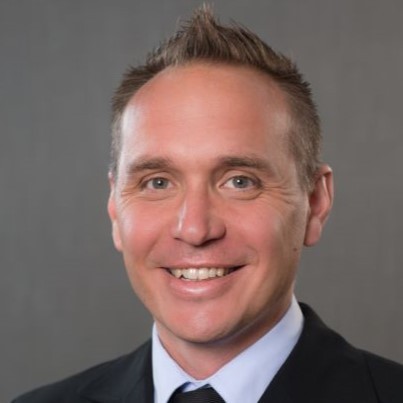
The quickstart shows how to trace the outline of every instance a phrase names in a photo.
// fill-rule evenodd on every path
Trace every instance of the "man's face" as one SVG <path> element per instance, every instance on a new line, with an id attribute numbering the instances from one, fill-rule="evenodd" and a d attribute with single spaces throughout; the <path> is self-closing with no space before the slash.
<path id="1" fill-rule="evenodd" d="M 112 220 L 115 245 L 122 253 L 133 288 L 154 317 L 162 340 L 167 346 L 177 342 L 220 343 L 227 341 L 246 343 L 254 341 L 277 321 L 289 306 L 298 262 L 302 246 L 310 231 L 311 211 L 309 197 L 299 184 L 296 166 L 287 144 L 289 117 L 284 94 L 269 78 L 251 69 L 220 65 L 194 64 L 165 70 L 140 89 L 130 102 L 123 116 L 122 129 L 122 150 L 116 179 L 112 181 L 112 190 L 108 208 Z"/>

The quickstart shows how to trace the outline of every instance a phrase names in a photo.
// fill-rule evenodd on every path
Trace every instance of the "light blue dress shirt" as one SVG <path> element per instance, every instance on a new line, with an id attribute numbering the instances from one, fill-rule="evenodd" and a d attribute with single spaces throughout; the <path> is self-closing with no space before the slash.
<path id="1" fill-rule="evenodd" d="M 155 398 L 154 403 L 167 403 L 172 393 L 181 385 L 186 384 L 184 391 L 194 390 L 209 383 L 221 396 L 226 403 L 256 403 L 260 398 L 272 380 L 291 352 L 298 340 L 303 328 L 303 315 L 294 296 L 290 307 L 281 320 L 269 332 L 221 368 L 214 374 L 205 380 L 196 380 L 184 372 L 169 355 L 160 342 L 155 324 L 153 328 L 152 341 L 152 362 Z"/>

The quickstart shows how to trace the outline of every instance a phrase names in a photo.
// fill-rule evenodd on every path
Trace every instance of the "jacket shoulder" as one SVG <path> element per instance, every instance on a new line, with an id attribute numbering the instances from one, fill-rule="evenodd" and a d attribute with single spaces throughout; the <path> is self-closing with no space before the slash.
<path id="1" fill-rule="evenodd" d="M 14 403 L 54 403 L 59 402 L 61 403 L 74 401 L 78 403 L 81 402 L 77 392 L 80 387 L 93 379 L 110 365 L 113 365 L 114 359 L 113 361 L 107 362 L 97 365 L 79 373 L 57 382 L 52 383 L 38 388 L 26 393 L 11 402 Z"/>
<path id="2" fill-rule="evenodd" d="M 110 374 L 114 374 L 125 371 L 139 360 L 143 359 L 144 355 L 148 353 L 150 344 L 149 341 L 133 352 L 103 363 L 97 365 L 57 382 L 46 385 L 33 390 L 22 395 L 11 402 L 12 403 L 83 403 L 88 401 L 81 392 L 94 383 L 99 383 L 110 377 Z"/>
<path id="3" fill-rule="evenodd" d="M 401 365 L 356 348 L 350 344 L 340 335 L 326 326 L 309 306 L 301 304 L 305 321 L 303 330 L 297 344 L 269 387 L 267 393 L 267 401 L 294 403 L 298 402 L 325 403 L 403 403 L 403 370 Z"/>
<path id="4" fill-rule="evenodd" d="M 371 376 L 380 401 L 383 403 L 401 403 L 403 398 L 403 365 L 368 352 L 363 352 Z"/>

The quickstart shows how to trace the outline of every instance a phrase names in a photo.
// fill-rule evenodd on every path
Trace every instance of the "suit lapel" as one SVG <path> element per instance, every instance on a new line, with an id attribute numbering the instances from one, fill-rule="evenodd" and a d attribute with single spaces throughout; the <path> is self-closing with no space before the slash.
<path id="1" fill-rule="evenodd" d="M 258 403 L 355 403 L 359 402 L 372 403 L 378 402 L 368 370 L 362 353 L 348 344 L 343 338 L 325 326 L 317 316 L 308 306 L 301 304 L 305 319 L 304 328 L 298 343 L 261 398 Z"/>
<path id="2" fill-rule="evenodd" d="M 113 362 L 101 371 L 101 369 L 97 376 L 79 390 L 79 394 L 92 402 L 103 403 L 148 403 L 153 402 L 153 385 L 151 363 L 151 342 L 149 341 L 133 353 L 123 357 L 118 360 Z"/>

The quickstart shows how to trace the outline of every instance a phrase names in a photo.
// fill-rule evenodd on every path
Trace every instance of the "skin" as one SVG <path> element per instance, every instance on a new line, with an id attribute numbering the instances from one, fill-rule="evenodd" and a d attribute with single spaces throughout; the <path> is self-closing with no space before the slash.
<path id="1" fill-rule="evenodd" d="M 110 176 L 111 192 L 108 205 L 115 246 L 122 254 L 133 288 L 155 319 L 160 339 L 169 353 L 186 372 L 198 379 L 205 379 L 259 338 L 279 321 L 290 305 L 300 253 L 304 244 L 310 246 L 318 241 L 332 204 L 333 190 L 331 169 L 325 165 L 320 168 L 313 189 L 309 194 L 299 183 L 295 162 L 287 147 L 286 138 L 289 128 L 288 104 L 283 92 L 269 77 L 249 68 L 198 63 L 185 66 L 166 69 L 146 84 L 133 96 L 124 113 L 122 125 L 122 149 L 116 178 Z M 229 267 L 238 269 L 227 276 L 195 282 L 174 278 L 168 269 L 191 267 Z"/>

